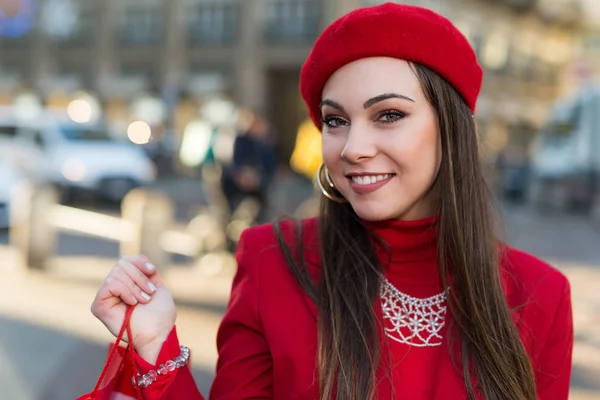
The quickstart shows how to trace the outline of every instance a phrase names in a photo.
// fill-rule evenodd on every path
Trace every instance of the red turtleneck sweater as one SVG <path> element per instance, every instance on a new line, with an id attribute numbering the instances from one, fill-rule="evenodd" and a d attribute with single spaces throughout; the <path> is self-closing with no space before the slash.
<path id="1" fill-rule="evenodd" d="M 219 356 L 216 376 L 209 397 L 214 400 L 258 398 L 267 399 L 318 399 L 316 372 L 317 340 L 317 309 L 294 280 L 279 249 L 271 226 L 264 225 L 247 230 L 242 236 L 237 252 L 238 271 L 234 281 L 228 310 L 219 329 L 217 341 Z M 509 247 L 501 260 L 502 279 L 509 306 L 514 307 L 513 318 L 534 368 L 539 400 L 568 399 L 573 337 L 569 283 L 562 274 L 538 259 Z M 405 294 L 420 298 L 438 295 L 443 289 L 438 273 L 435 220 L 431 219 L 410 222 L 392 221 L 367 224 L 389 245 L 391 256 L 389 265 L 386 251 L 378 251 L 388 281 Z M 378 399 L 389 399 L 391 383 L 398 398 L 415 400 L 436 399 L 467 399 L 463 377 L 453 364 L 445 336 L 448 323 L 440 330 L 444 339 L 438 347 L 417 347 L 388 340 L 393 369 L 391 382 L 385 379 L 378 385 Z M 197 400 L 202 398 L 187 367 L 164 376 L 143 391 L 146 399 Z M 312 274 L 318 276 L 319 262 L 316 219 L 303 220 L 305 257 Z M 178 355 L 179 345 L 175 328 L 165 343 L 157 361 L 158 365 Z M 155 367 L 138 358 L 139 368 L 144 372 Z M 291 222 L 284 231 L 291 238 Z"/>

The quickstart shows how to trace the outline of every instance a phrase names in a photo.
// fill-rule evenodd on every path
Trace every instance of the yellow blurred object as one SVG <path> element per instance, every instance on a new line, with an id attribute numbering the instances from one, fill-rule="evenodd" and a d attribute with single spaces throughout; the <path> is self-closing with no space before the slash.
<path id="1" fill-rule="evenodd" d="M 69 94 L 65 92 L 59 91 L 54 91 L 47 96 L 46 102 L 46 106 L 50 108 L 54 108 L 61 109 L 67 108 L 71 100 Z"/>
<path id="2" fill-rule="evenodd" d="M 306 119 L 300 126 L 297 134 L 295 146 L 291 157 L 290 164 L 294 171 L 311 179 L 315 177 L 318 169 L 322 162 L 321 137 L 321 133 L 310 119 Z"/>

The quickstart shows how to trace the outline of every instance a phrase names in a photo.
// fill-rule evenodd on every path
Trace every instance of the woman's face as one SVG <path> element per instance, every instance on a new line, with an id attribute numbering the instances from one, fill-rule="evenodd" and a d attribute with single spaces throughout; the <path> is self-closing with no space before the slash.
<path id="1" fill-rule="evenodd" d="M 323 123 L 322 145 L 324 162 L 337 189 L 349 202 L 358 216 L 364 220 L 375 221 L 390 219 L 415 220 L 433 215 L 436 211 L 437 197 L 432 187 L 441 165 L 441 143 L 435 112 L 425 97 L 418 78 L 408 62 L 391 58 L 378 57 L 358 60 L 343 67 L 334 73 L 324 87 L 321 108 Z"/>

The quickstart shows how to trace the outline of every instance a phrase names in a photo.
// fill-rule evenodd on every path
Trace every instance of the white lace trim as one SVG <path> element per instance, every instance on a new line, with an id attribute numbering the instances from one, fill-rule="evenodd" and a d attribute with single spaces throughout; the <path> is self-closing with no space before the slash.
<path id="1" fill-rule="evenodd" d="M 447 298 L 446 292 L 427 298 L 416 298 L 401 292 L 386 279 L 382 278 L 380 293 L 382 310 L 385 323 L 385 334 L 392 340 L 415 347 L 433 347 L 442 345 L 442 337 L 440 333 L 445 323 L 447 308 L 446 304 Z"/>

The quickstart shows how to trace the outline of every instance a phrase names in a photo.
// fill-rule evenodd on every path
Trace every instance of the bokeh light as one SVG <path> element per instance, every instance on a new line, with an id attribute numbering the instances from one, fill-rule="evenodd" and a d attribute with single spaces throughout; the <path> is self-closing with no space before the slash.
<path id="1" fill-rule="evenodd" d="M 67 111 L 69 118 L 78 123 L 87 123 L 91 121 L 93 111 L 91 106 L 89 102 L 83 99 L 75 99 L 68 104 Z"/>
<path id="2" fill-rule="evenodd" d="M 149 142 L 153 133 L 149 124 L 143 121 L 133 121 L 129 126 L 127 130 L 127 135 L 130 141 L 136 144 L 145 144 Z"/>
<path id="3" fill-rule="evenodd" d="M 64 177 L 68 180 L 73 182 L 77 182 L 82 181 L 85 177 L 86 173 L 86 169 L 83 161 L 77 158 L 71 158 L 66 161 L 63 165 L 61 171 Z"/>
<path id="4" fill-rule="evenodd" d="M 187 125 L 185 130 L 179 156 L 182 163 L 183 164 L 189 167 L 195 167 L 203 163 L 210 147 L 211 135 L 212 126 L 204 121 L 195 121 Z"/>
<path id="5" fill-rule="evenodd" d="M 24 92 L 17 96 L 14 100 L 13 104 L 15 108 L 15 112 L 18 119 L 29 119 L 36 118 L 42 110 L 42 104 L 40 98 L 36 94 L 28 92 Z"/>

